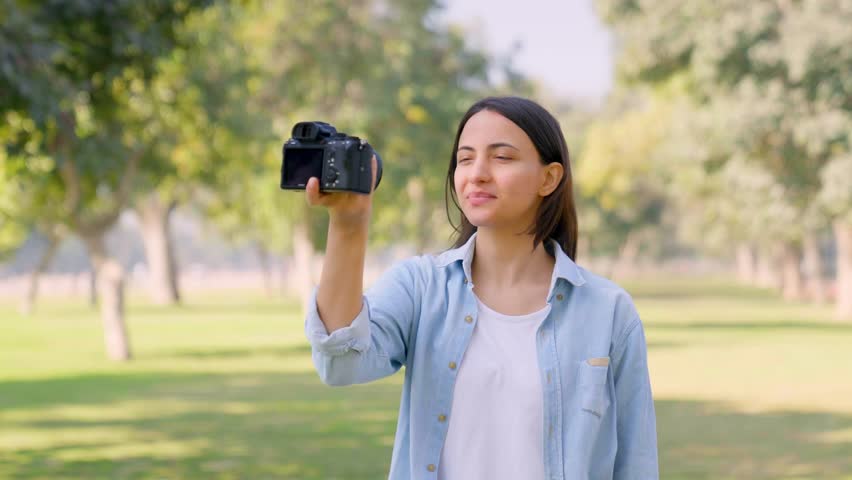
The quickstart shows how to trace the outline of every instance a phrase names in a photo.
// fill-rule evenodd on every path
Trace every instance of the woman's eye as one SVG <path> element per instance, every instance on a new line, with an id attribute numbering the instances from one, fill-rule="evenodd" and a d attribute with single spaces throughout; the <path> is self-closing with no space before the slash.
<path id="1" fill-rule="evenodd" d="M 510 158 L 505 156 L 498 156 L 495 158 L 499 159 L 504 160 L 510 160 Z"/>
<path id="2" fill-rule="evenodd" d="M 467 162 L 471 159 L 469 158 L 461 158 L 456 161 L 460 164 Z"/>

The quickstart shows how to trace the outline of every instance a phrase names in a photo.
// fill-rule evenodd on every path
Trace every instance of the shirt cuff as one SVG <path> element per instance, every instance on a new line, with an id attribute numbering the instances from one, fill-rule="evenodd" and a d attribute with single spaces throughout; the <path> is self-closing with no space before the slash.
<path id="1" fill-rule="evenodd" d="M 362 297 L 362 309 L 349 326 L 336 330 L 329 334 L 319 315 L 316 299 L 318 289 L 316 287 L 311 296 L 305 323 L 305 333 L 313 349 L 318 352 L 334 356 L 343 355 L 353 350 L 363 352 L 369 348 L 370 343 L 369 308 L 366 297 Z"/>

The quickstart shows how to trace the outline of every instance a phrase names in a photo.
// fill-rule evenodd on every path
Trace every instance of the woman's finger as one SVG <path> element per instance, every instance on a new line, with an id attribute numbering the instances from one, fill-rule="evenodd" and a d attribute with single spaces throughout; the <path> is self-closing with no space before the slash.
<path id="1" fill-rule="evenodd" d="M 318 180 L 316 177 L 311 177 L 308 182 L 305 188 L 306 198 L 308 204 L 312 206 L 318 205 L 320 201 L 320 196 Z"/>

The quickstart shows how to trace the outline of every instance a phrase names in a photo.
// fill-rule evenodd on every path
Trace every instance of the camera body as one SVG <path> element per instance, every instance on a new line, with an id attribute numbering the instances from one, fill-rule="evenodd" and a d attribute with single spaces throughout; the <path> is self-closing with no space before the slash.
<path id="1" fill-rule="evenodd" d="M 290 190 L 305 190 L 308 180 L 312 177 L 318 177 L 320 184 L 320 192 L 356 192 L 368 194 L 372 191 L 371 185 L 372 179 L 371 159 L 374 153 L 377 157 L 376 188 L 381 180 L 382 166 L 378 153 L 364 140 L 339 132 L 330 124 L 323 122 L 298 122 L 293 128 L 291 138 L 284 143 L 282 151 L 281 189 Z"/>

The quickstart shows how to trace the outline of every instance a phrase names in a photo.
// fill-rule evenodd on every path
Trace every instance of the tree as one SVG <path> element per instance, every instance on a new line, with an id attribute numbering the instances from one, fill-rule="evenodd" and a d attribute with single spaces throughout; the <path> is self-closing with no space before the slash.
<path id="1" fill-rule="evenodd" d="M 837 244 L 837 252 L 836 315 L 841 318 L 852 318 L 852 189 L 850 185 L 852 177 L 852 155 L 848 154 L 836 157 L 823 169 L 822 176 L 824 186 L 820 194 L 819 201 L 834 219 L 833 225 L 834 233 Z"/>
<path id="2" fill-rule="evenodd" d="M 107 352 L 111 359 L 126 360 L 131 356 L 124 318 L 123 290 L 124 268 L 106 251 L 103 236 L 128 204 L 139 165 L 150 151 L 123 122 L 133 95 L 149 86 L 157 59 L 176 45 L 175 27 L 193 10 L 202 6 L 204 2 L 132 1 L 103 2 L 87 1 L 48 3 L 6 0 L 3 5 L 8 19 L 0 28 L 2 51 L 0 57 L 0 113 L 7 118 L 18 116 L 25 127 L 4 138 L 5 150 L 23 161 L 25 170 L 34 178 L 38 159 L 49 158 L 43 174 L 47 179 L 43 196 L 62 197 L 60 218 L 68 228 L 83 239 L 98 275 L 98 288 Z M 21 149 L 21 145 L 32 145 L 31 150 Z"/>
<path id="3" fill-rule="evenodd" d="M 299 295 L 306 300 L 312 288 L 313 251 L 324 243 L 325 218 L 321 213 L 308 208 L 302 195 L 277 191 L 281 162 L 281 145 L 297 121 L 326 120 L 347 133 L 368 139 L 381 155 L 385 165 L 381 188 L 376 192 L 373 241 L 380 244 L 399 238 L 413 239 L 423 249 L 433 241 L 433 225 L 444 222 L 440 200 L 446 173 L 446 162 L 435 160 L 436 153 L 444 154 L 455 123 L 479 87 L 485 85 L 486 57 L 465 48 L 461 35 L 431 24 L 428 15 L 437 8 L 437 2 L 422 0 L 400 4 L 362 0 L 355 2 L 326 1 L 307 4 L 301 2 L 281 3 L 258 2 L 246 5 L 229 34 L 245 53 L 237 60 L 258 71 L 257 88 L 240 102 L 266 120 L 266 128 L 258 128 L 248 139 L 225 137 L 215 145 L 222 157 L 252 160 L 227 164 L 216 172 L 214 181 L 205 187 L 216 194 L 202 195 L 208 211 L 217 224 L 248 242 L 262 244 L 268 252 L 295 252 L 294 276 L 303 280 Z"/>
<path id="4" fill-rule="evenodd" d="M 150 87 L 135 95 L 127 119 L 151 147 L 146 170 L 137 182 L 134 206 L 139 217 L 147 259 L 152 297 L 157 304 L 173 304 L 179 301 L 178 268 L 170 232 L 170 216 L 179 204 L 189 202 L 200 189 L 206 189 L 216 198 L 218 189 L 241 183 L 258 165 L 256 154 L 258 141 L 270 142 L 272 138 L 268 115 L 253 96 L 260 81 L 258 68 L 250 62 L 250 45 L 239 41 L 238 30 L 247 28 L 243 6 L 223 2 L 190 16 L 177 29 L 178 46 L 157 60 L 157 74 L 152 78 Z"/>
<path id="5" fill-rule="evenodd" d="M 594 216 L 591 224 L 584 229 L 588 232 L 594 231 L 598 253 L 605 253 L 606 238 L 610 234 L 609 244 L 617 250 L 617 261 L 610 275 L 619 278 L 631 275 L 643 243 L 649 243 L 659 230 L 666 201 L 664 187 L 655 156 L 667 128 L 670 114 L 666 104 L 647 95 L 634 92 L 624 98 L 612 98 L 610 107 L 614 112 L 592 123 L 587 130 L 577 169 L 577 180 L 581 197 L 592 200 Z"/>
<path id="6" fill-rule="evenodd" d="M 803 245 L 810 246 L 812 258 L 815 233 L 825 226 L 813 204 L 821 188 L 820 171 L 836 157 L 850 149 L 849 129 L 852 104 L 851 85 L 843 80 L 852 74 L 852 54 L 847 47 L 852 38 L 848 25 L 852 19 L 852 6 L 842 0 L 824 1 L 765 0 L 746 4 L 731 1 L 687 4 L 668 0 L 642 4 L 626 0 L 601 0 L 599 4 L 624 41 L 624 54 L 619 69 L 623 81 L 658 85 L 678 76 L 686 76 L 689 87 L 687 95 L 697 108 L 715 110 L 719 116 L 718 121 L 734 131 L 727 158 L 743 158 L 769 172 L 784 191 L 785 199 L 795 211 L 795 222 L 804 228 L 786 229 L 779 238 L 785 272 L 785 297 L 800 298 L 799 264 Z M 730 108 L 713 108 L 714 103 Z"/>

